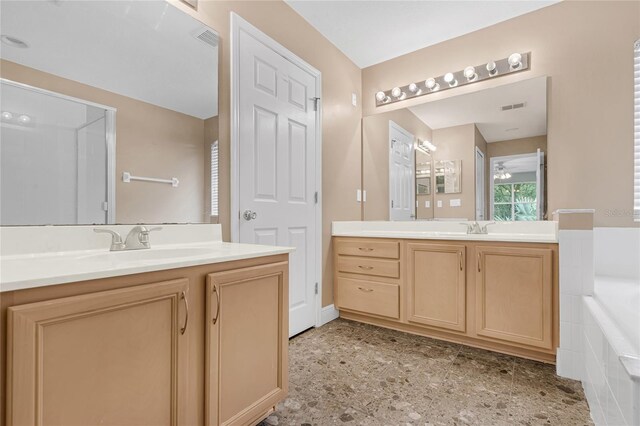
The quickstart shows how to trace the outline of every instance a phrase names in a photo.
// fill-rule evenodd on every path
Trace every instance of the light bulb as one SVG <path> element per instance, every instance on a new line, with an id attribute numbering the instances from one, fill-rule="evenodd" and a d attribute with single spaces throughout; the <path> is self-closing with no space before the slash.
<path id="1" fill-rule="evenodd" d="M 497 74 L 497 66 L 495 62 L 494 61 L 490 61 L 486 64 L 486 68 L 490 76 L 493 76 Z"/>
<path id="2" fill-rule="evenodd" d="M 450 87 L 454 87 L 457 86 L 458 83 L 453 74 L 453 73 L 448 72 L 450 73 L 445 74 L 444 79 L 445 82 L 449 84 Z"/>
<path id="3" fill-rule="evenodd" d="M 432 91 L 437 91 L 440 87 L 439 85 L 434 78 L 430 78 L 426 80 L 425 79 L 425 84 L 428 89 Z"/>
<path id="4" fill-rule="evenodd" d="M 11 112 L 5 111 L 3 112 L 2 113 L 2 118 L 6 120 L 11 120 L 13 118 L 13 114 Z"/>
<path id="5" fill-rule="evenodd" d="M 388 103 L 392 100 L 391 99 L 389 96 L 385 96 L 385 99 L 383 101 L 384 103 Z"/>
<path id="6" fill-rule="evenodd" d="M 398 87 L 394 87 L 391 93 L 393 97 L 398 98 L 402 95 L 402 92 L 400 88 Z"/>
<path id="7" fill-rule="evenodd" d="M 419 91 L 418 87 L 416 83 L 411 83 L 408 88 L 410 92 L 415 94 L 416 93 Z"/>
<path id="8" fill-rule="evenodd" d="M 375 96 L 377 101 L 379 102 L 383 102 L 385 100 L 386 96 L 384 92 L 382 91 L 378 91 Z"/>
<path id="9" fill-rule="evenodd" d="M 522 55 L 519 53 L 514 53 L 508 57 L 508 62 L 512 69 L 517 69 L 521 67 L 522 63 Z"/>
<path id="10" fill-rule="evenodd" d="M 465 68 L 463 73 L 465 77 L 466 77 L 468 81 L 472 81 L 476 79 L 477 77 L 477 75 L 475 71 L 475 67 L 471 66 L 469 66 Z"/>
<path id="11" fill-rule="evenodd" d="M 18 118 L 19 121 L 24 124 L 28 123 L 32 120 L 31 119 L 28 115 L 20 115 Z"/>

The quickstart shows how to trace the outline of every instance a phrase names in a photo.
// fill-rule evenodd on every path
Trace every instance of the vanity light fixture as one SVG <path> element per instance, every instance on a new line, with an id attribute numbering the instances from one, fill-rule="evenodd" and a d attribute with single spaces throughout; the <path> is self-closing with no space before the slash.
<path id="1" fill-rule="evenodd" d="M 449 72 L 440 76 L 427 78 L 426 80 L 412 83 L 403 86 L 395 87 L 390 90 L 380 91 L 375 94 L 376 106 L 379 106 L 412 98 L 429 94 L 441 90 L 446 90 L 465 85 L 482 81 L 500 76 L 504 76 L 513 73 L 528 70 L 531 56 L 531 52 L 519 53 L 515 52 L 508 57 L 496 61 L 492 60 L 480 65 L 472 66 L 468 66 L 462 70 L 454 72 Z"/>
<path id="2" fill-rule="evenodd" d="M 463 73 L 467 80 L 467 81 L 471 82 L 475 80 L 477 77 L 478 76 L 475 70 L 475 67 L 471 66 L 469 66 L 465 68 Z"/>
<path id="3" fill-rule="evenodd" d="M 450 87 L 456 87 L 458 84 L 458 82 L 453 73 L 450 72 L 446 74 L 445 73 L 444 80 L 449 86 Z"/>
<path id="4" fill-rule="evenodd" d="M 513 54 L 509 56 L 508 60 L 509 66 L 510 64 L 511 69 L 515 70 L 519 69 L 522 65 L 522 55 L 519 53 L 513 53 Z"/>
<path id="5" fill-rule="evenodd" d="M 425 81 L 425 86 L 431 91 L 435 91 L 439 90 L 440 86 L 434 78 L 430 78 L 426 80 Z"/>
<path id="6" fill-rule="evenodd" d="M 438 149 L 437 148 L 437 147 L 430 142 L 425 140 L 426 141 L 418 140 L 417 144 L 417 148 L 426 153 L 426 154 L 430 154 Z"/>
<path id="7" fill-rule="evenodd" d="M 487 71 L 490 76 L 495 76 L 497 73 L 497 66 L 495 62 L 493 61 L 489 61 L 486 65 L 486 69 Z"/>

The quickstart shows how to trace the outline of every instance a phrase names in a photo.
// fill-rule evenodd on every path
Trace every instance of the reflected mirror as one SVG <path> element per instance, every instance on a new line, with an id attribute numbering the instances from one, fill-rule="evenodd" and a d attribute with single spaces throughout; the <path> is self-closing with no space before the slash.
<path id="1" fill-rule="evenodd" d="M 138 2 L 98 1 L 89 2 L 1 1 L 2 47 L 0 51 L 1 102 L 0 169 L 0 225 L 215 222 L 217 218 L 218 37 L 216 32 L 164 0 Z"/>
<path id="2" fill-rule="evenodd" d="M 545 219 L 545 160 L 547 133 L 546 77 L 540 77 L 431 101 L 401 109 L 371 115 L 363 118 L 363 186 L 367 193 L 367 200 L 364 206 L 364 220 L 497 220 L 512 221 Z"/>

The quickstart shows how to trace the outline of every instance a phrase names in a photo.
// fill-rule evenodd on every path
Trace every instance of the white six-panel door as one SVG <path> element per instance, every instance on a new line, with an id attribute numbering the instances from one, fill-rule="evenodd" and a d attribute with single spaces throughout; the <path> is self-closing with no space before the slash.
<path id="1" fill-rule="evenodd" d="M 314 326 L 316 322 L 315 265 L 320 252 L 316 253 L 316 112 L 314 106 L 317 95 L 315 77 L 283 57 L 250 34 L 241 30 L 238 37 L 239 49 L 238 67 L 239 89 L 239 134 L 238 145 L 239 183 L 239 242 L 296 247 L 290 258 L 289 294 L 290 310 L 289 335 L 293 335 Z"/>
<path id="2" fill-rule="evenodd" d="M 395 221 L 402 221 L 415 220 L 415 157 L 414 136 L 410 133 L 392 121 L 389 121 L 389 184 L 390 220 Z"/>

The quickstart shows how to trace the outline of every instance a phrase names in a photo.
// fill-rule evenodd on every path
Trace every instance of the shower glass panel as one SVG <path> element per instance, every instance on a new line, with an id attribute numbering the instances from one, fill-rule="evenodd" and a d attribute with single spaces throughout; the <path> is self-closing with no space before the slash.
<path id="1" fill-rule="evenodd" d="M 0 144 L 0 225 L 67 224 L 103 224 L 111 222 L 113 203 L 111 197 L 113 178 L 110 168 L 112 161 L 112 133 L 113 110 L 80 100 L 3 80 L 1 80 L 2 110 Z"/>

